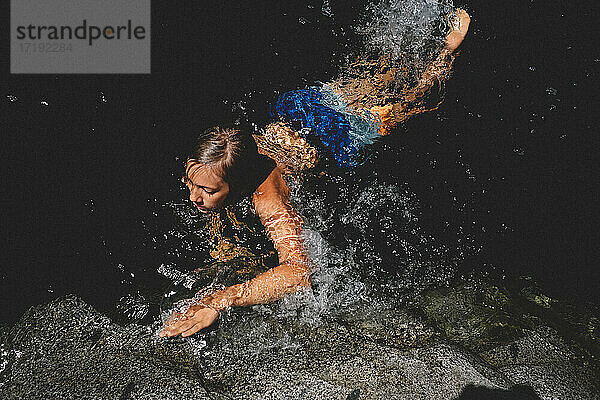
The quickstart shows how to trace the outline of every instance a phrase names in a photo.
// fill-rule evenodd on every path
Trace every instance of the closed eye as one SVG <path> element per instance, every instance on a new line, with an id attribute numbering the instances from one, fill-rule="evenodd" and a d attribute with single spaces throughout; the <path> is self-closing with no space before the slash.
<path id="1" fill-rule="evenodd" d="M 216 189 L 210 188 L 204 186 L 198 185 L 193 182 L 188 178 L 185 176 L 183 177 L 182 177 L 181 181 L 185 184 L 191 189 L 191 187 L 199 189 L 201 189 L 206 193 L 209 195 L 214 195 L 220 190 Z"/>

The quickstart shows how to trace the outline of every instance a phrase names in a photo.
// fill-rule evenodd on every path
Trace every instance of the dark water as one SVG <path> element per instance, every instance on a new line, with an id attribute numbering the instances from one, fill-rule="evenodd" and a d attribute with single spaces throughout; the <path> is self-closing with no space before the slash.
<path id="1" fill-rule="evenodd" d="M 278 93 L 335 77 L 344 56 L 361 48 L 356 34 L 350 30 L 365 4 L 330 1 L 333 18 L 323 14 L 322 2 L 289 4 L 271 1 L 221 5 L 187 1 L 175 5 L 153 3 L 152 50 L 152 75 L 144 76 L 9 75 L 8 56 L 2 64 L 2 155 L 4 160 L 2 234 L 5 243 L 2 264 L 2 321 L 11 322 L 30 306 L 73 291 L 101 309 L 109 310 L 127 290 L 127 282 L 151 285 L 158 265 L 180 259 L 167 238 L 152 241 L 174 218 L 162 205 L 187 198 L 177 181 L 185 148 L 196 131 L 225 120 L 246 117 L 260 126 L 269 120 L 267 105 Z M 374 178 L 383 185 L 398 183 L 411 189 L 420 204 L 418 229 L 447 247 L 450 259 L 462 260 L 458 268 L 466 274 L 472 270 L 511 275 L 532 275 L 552 296 L 597 303 L 600 277 L 597 267 L 598 229 L 593 217 L 598 198 L 597 164 L 598 100 L 600 55 L 593 39 L 599 8 L 532 1 L 518 3 L 460 3 L 472 16 L 471 28 L 446 89 L 445 101 L 437 111 L 413 118 L 394 135 L 373 146 L 371 161 L 344 179 L 360 188 Z M 402 257 L 384 245 L 375 246 L 385 269 L 401 268 Z M 343 237 L 332 226 L 323 234 L 334 243 L 352 242 L 352 232 Z M 375 235 L 381 220 L 371 229 Z"/>

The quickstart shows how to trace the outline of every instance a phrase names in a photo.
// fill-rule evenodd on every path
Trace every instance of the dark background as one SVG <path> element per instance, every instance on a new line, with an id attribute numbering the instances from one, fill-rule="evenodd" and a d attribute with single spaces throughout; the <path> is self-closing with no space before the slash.
<path id="1" fill-rule="evenodd" d="M 125 260 L 135 265 L 130 250 L 145 233 L 141 223 L 153 206 L 185 197 L 176 180 L 187 143 L 200 129 L 245 114 L 235 103 L 243 100 L 250 119 L 260 125 L 268 121 L 267 103 L 279 92 L 334 78 L 344 56 L 360 48 L 358 40 L 349 28 L 365 4 L 332 1 L 333 20 L 321 14 L 321 1 L 297 2 L 265 1 L 228 3 L 187 1 L 167 4 L 152 2 L 152 75 L 10 75 L 8 46 L 3 46 L 0 68 L 2 176 L 2 254 L 0 278 L 1 320 L 10 323 L 32 305 L 72 291 L 101 309 L 109 307 L 121 296 L 123 272 L 114 266 Z M 423 226 L 442 237 L 449 226 L 470 232 L 485 248 L 467 262 L 480 269 L 493 264 L 514 275 L 531 274 L 554 296 L 597 303 L 600 277 L 598 270 L 598 232 L 595 215 L 598 202 L 598 97 L 600 56 L 597 43 L 599 10 L 578 2 L 563 6 L 558 2 L 522 1 L 517 5 L 505 2 L 456 3 L 472 15 L 471 29 L 446 89 L 446 99 L 438 111 L 412 119 L 395 135 L 376 145 L 390 150 L 380 152 L 373 168 L 388 169 L 387 179 L 408 181 L 423 203 Z M 2 4 L 2 43 L 8 44 L 8 1 Z"/>

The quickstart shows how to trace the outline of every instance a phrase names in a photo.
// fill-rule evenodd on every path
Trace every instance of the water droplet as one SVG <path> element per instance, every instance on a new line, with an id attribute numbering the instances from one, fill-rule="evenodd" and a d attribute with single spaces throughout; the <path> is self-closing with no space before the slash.
<path id="1" fill-rule="evenodd" d="M 324 0 L 322 5 L 321 12 L 324 16 L 329 17 L 333 17 L 333 13 L 332 11 L 328 0 Z"/>

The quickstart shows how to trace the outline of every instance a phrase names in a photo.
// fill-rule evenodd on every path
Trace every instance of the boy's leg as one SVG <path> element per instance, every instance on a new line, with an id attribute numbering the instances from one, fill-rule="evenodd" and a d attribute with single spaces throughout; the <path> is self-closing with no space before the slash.
<path id="1" fill-rule="evenodd" d="M 425 70 L 418 82 L 408 89 L 400 87 L 399 83 L 395 81 L 396 71 L 391 61 L 383 57 L 376 61 L 358 60 L 349 67 L 352 77 L 340 78 L 329 85 L 345 100 L 348 107 L 357 111 L 368 110 L 382 120 L 378 131 L 382 135 L 389 134 L 394 126 L 417 114 L 435 109 L 441 104 L 427 105 L 425 99 L 435 85 L 442 86 L 449 76 L 455 56 L 455 52 L 464 39 L 468 30 L 470 19 L 469 15 L 462 9 L 458 9 L 449 17 L 451 29 L 446 38 L 443 48 L 438 56 Z"/>

